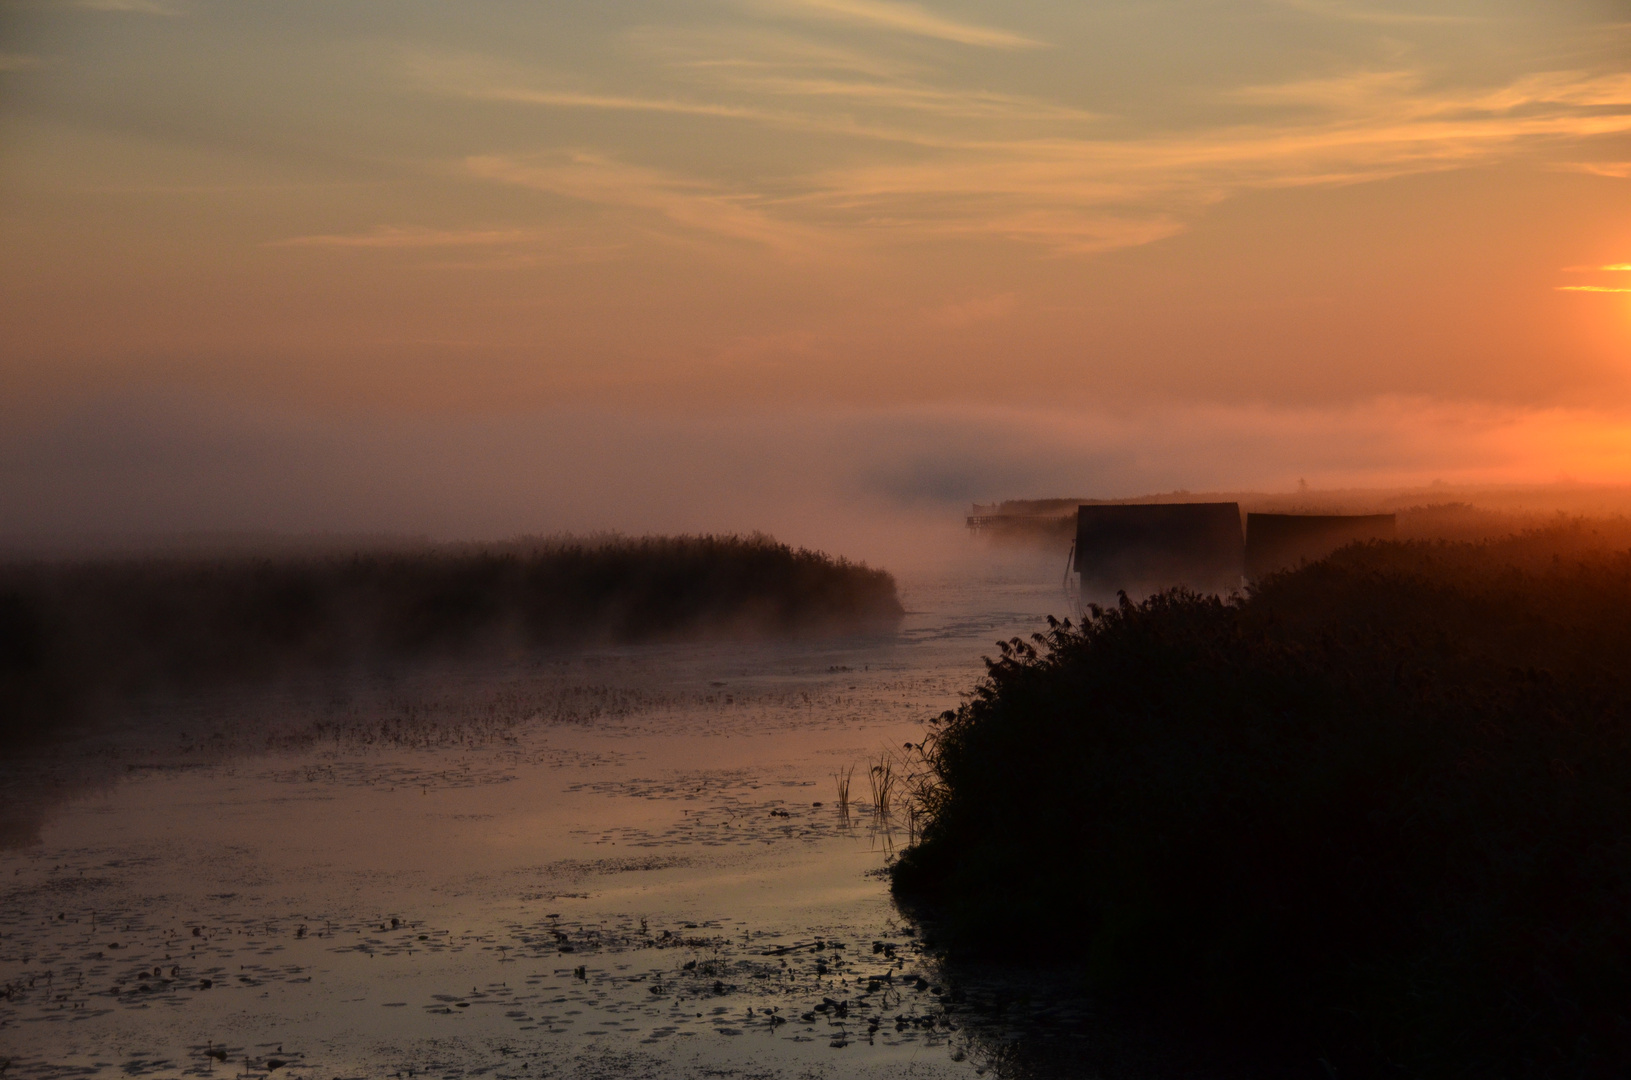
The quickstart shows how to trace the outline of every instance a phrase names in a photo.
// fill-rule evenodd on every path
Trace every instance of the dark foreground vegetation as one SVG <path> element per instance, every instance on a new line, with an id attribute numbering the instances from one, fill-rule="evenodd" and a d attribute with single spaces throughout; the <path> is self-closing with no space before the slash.
<path id="1" fill-rule="evenodd" d="M 1007 643 L 968 703 L 942 717 L 921 747 L 926 771 L 917 797 L 927 828 L 894 868 L 896 894 L 933 914 L 953 958 L 1012 953 L 1032 942 L 1037 960 L 1074 964 L 1098 997 L 1205 1035 L 1212 1054 L 1275 1059 L 1297 1076 L 1586 1077 L 1631 1075 L 1631 552 L 1601 550 L 1588 529 L 1574 525 L 1481 544 L 1394 542 L 1349 547 L 1321 562 L 1265 579 L 1246 599 L 1229 603 L 1174 591 Z"/>
<path id="2" fill-rule="evenodd" d="M 115 699 L 303 671 L 375 666 L 430 656 L 523 648 L 637 642 L 677 637 L 822 634 L 892 627 L 903 614 L 889 573 L 759 537 L 703 537 L 548 541 L 327 556 L 137 559 L 74 563 L 34 562 L 0 566 L 0 746 L 12 745 Z"/>

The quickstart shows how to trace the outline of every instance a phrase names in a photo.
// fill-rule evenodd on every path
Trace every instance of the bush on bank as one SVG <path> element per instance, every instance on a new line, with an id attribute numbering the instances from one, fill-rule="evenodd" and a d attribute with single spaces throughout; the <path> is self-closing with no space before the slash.
<path id="1" fill-rule="evenodd" d="M 1541 1077 L 1625 1075 L 1631 1068 L 1631 553 L 1590 551 L 1576 528 L 1485 544 L 1389 543 L 1350 547 L 1322 562 L 1276 576 L 1232 603 L 1175 591 L 1008 642 L 963 707 L 942 716 L 922 744 L 921 839 L 894 867 L 896 894 L 933 911 L 953 956 L 1024 956 L 1079 965 L 1095 992 L 1306 1063 L 1311 1074 Z"/>

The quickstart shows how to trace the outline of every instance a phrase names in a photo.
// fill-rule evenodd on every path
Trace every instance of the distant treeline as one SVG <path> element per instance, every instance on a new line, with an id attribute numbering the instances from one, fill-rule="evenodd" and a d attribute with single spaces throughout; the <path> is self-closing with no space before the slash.
<path id="1" fill-rule="evenodd" d="M 1588 527 L 1574 525 L 1486 543 L 1380 542 L 1349 547 L 1320 562 L 1268 578 L 1236 603 L 1174 591 L 1007 643 L 966 705 L 943 716 L 922 745 L 924 838 L 895 865 L 896 893 L 936 913 L 953 956 L 1010 955 L 1031 945 L 1035 960 L 1074 963 L 1102 997 L 1218 1036 L 1218 1043 L 1283 1053 L 1297 1076 L 1600 1077 L 1631 1075 L 1631 551 L 1603 549 Z"/>
<path id="2" fill-rule="evenodd" d="M 138 559 L 0 564 L 0 740 L 10 743 L 109 699 L 310 670 L 368 666 L 434 655 L 520 648 L 629 643 L 679 637 L 822 634 L 892 627 L 903 614 L 891 574 L 762 537 L 704 536 L 541 541 L 335 555 Z"/>

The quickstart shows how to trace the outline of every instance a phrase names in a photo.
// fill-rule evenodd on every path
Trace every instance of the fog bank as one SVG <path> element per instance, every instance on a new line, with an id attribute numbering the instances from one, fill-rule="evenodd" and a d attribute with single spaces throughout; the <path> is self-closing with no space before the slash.
<path id="1" fill-rule="evenodd" d="M 0 512 L 6 548 L 16 550 L 144 547 L 203 534 L 251 545 L 322 533 L 344 546 L 410 536 L 435 541 L 501 539 L 523 534 L 767 531 L 784 540 L 899 569 L 956 556 L 969 548 L 960 520 L 970 502 L 1053 496 L 1116 498 L 1159 492 L 1422 487 L 1425 493 L 1464 494 L 1471 486 L 1565 484 L 1571 512 L 1624 509 L 1622 493 L 1596 487 L 1631 474 L 1631 423 L 1616 416 L 1554 409 L 1525 411 L 1390 398 L 1336 410 L 1188 406 L 1120 413 L 1087 405 L 1047 410 L 951 408 L 664 411 L 570 408 L 461 416 L 298 411 L 192 394 L 148 394 L 56 409 L 8 410 L 0 435 Z"/>

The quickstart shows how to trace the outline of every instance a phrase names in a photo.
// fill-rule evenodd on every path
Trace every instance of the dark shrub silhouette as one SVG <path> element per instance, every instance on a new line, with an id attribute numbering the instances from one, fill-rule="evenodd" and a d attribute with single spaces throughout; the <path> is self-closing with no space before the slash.
<path id="1" fill-rule="evenodd" d="M 1381 543 L 1348 547 L 1319 563 L 1271 577 L 1235 603 L 1174 591 L 1006 643 L 965 706 L 942 716 L 921 747 L 926 773 L 917 795 L 927 828 L 893 870 L 896 894 L 937 914 L 953 957 L 1023 953 L 1077 964 L 1103 998 L 1198 1025 L 1228 1043 L 1284 1052 L 1319 1076 L 1321 1059 L 1339 1075 L 1620 1076 L 1631 1070 L 1631 553 L 1591 551 L 1590 536 L 1575 526 L 1485 544 Z"/>

